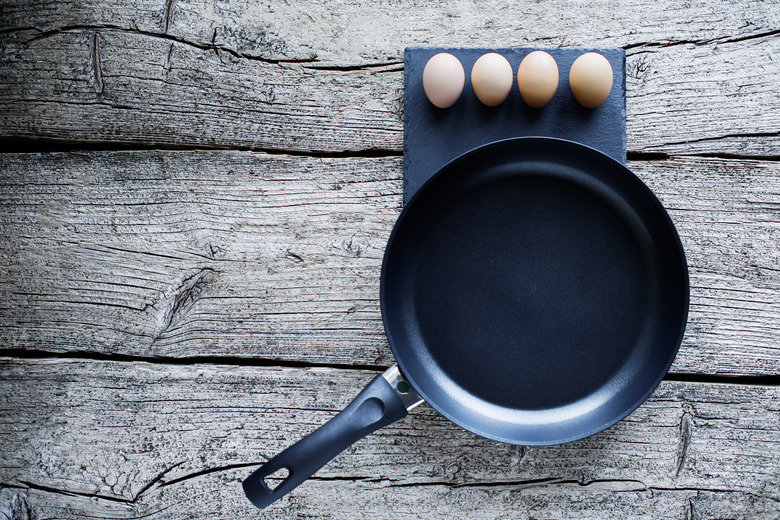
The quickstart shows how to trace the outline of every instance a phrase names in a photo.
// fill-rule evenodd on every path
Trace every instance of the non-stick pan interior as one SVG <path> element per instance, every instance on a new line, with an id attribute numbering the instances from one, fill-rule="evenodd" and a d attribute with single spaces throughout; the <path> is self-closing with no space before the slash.
<path id="1" fill-rule="evenodd" d="M 518 139 L 495 143 L 459 158 L 439 172 L 406 206 L 389 241 L 382 275 L 382 308 L 390 344 L 406 376 L 429 403 L 447 417 L 469 430 L 502 441 L 521 444 L 551 444 L 580 438 L 600 430 L 622 418 L 642 402 L 664 376 L 679 346 L 686 321 L 688 301 L 687 268 L 678 236 L 663 207 L 645 185 L 621 164 L 581 145 L 553 139 Z"/>

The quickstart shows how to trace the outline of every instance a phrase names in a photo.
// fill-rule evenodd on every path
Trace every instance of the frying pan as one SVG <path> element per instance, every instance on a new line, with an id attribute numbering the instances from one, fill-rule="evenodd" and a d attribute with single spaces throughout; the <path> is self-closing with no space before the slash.
<path id="1" fill-rule="evenodd" d="M 347 408 L 318 430 L 268 461 L 242 483 L 248 498 L 261 509 L 290 491 L 356 440 L 400 418 L 423 400 L 456 424 L 481 436 L 507 443 L 525 445 L 558 444 L 589 436 L 614 424 L 639 406 L 662 380 L 679 349 L 687 319 L 689 289 L 687 265 L 680 239 L 665 209 L 649 188 L 623 165 L 594 149 L 569 141 L 550 138 L 518 138 L 491 143 L 460 156 L 437 172 L 413 197 L 400 214 L 386 247 L 380 283 L 381 305 L 386 334 L 398 364 L 374 379 Z M 265 478 L 280 471 L 287 474 L 275 488 Z"/>

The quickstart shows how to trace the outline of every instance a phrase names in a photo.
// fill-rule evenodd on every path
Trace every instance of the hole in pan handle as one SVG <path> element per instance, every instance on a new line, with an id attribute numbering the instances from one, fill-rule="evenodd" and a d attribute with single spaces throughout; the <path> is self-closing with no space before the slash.
<path id="1" fill-rule="evenodd" d="M 397 366 L 393 366 L 372 380 L 346 408 L 324 425 L 271 459 L 243 481 L 243 488 L 247 496 L 254 505 L 262 509 L 279 499 L 306 480 L 338 454 L 358 440 L 382 427 L 405 417 L 410 410 L 423 402 L 414 390 L 402 376 Z M 272 488 L 265 479 L 281 471 L 286 469 L 287 475 L 282 482 Z"/>

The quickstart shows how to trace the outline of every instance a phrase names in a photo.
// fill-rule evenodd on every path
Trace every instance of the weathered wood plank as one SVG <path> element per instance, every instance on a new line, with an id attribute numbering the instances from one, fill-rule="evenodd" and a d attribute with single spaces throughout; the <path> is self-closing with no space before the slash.
<path id="1" fill-rule="evenodd" d="M 222 48 L 230 52 L 261 60 L 304 61 L 326 66 L 359 66 L 373 63 L 402 61 L 404 45 L 494 46 L 501 47 L 513 45 L 635 47 L 751 38 L 779 30 L 780 17 L 771 4 L 757 0 L 731 1 L 727 9 L 717 0 L 670 4 L 648 0 L 633 0 L 616 3 L 563 0 L 553 3 L 512 3 L 490 0 L 478 3 L 460 2 L 448 5 L 422 0 L 398 2 L 369 2 L 358 0 L 335 3 L 331 2 L 292 1 L 260 3 L 243 0 L 215 4 L 207 0 L 136 0 L 132 2 L 83 0 L 78 2 L 41 1 L 34 3 L 5 0 L 0 30 L 34 28 L 42 32 L 56 31 L 64 27 L 112 27 L 169 36 L 200 46 Z M 637 23 L 637 13 L 642 13 L 642 23 Z"/>
<path id="2" fill-rule="evenodd" d="M 629 150 L 648 152 L 659 151 L 667 153 L 719 153 L 723 154 L 780 156 L 780 98 L 777 94 L 776 82 L 780 79 L 780 64 L 772 58 L 780 53 L 780 36 L 773 36 L 731 44 L 698 45 L 690 44 L 665 48 L 638 49 L 627 57 L 627 145 Z"/>
<path id="3" fill-rule="evenodd" d="M 367 518 L 378 520 L 439 520 L 443 518 L 462 520 L 513 520 L 519 518 L 539 519 L 624 520 L 692 520 L 715 519 L 744 520 L 776 520 L 779 512 L 775 502 L 746 493 L 642 488 L 632 483 L 542 483 L 535 485 L 456 486 L 436 485 L 398 488 L 368 481 L 309 481 L 305 495 L 298 494 L 259 512 L 240 493 L 240 481 L 247 475 L 245 470 L 227 470 L 222 472 L 192 479 L 182 484 L 150 491 L 149 496 L 132 505 L 88 497 L 58 494 L 32 489 L 0 489 L 0 511 L 13 520 L 25 520 L 35 518 L 54 518 L 61 520 L 92 518 L 131 519 L 168 519 L 261 518 L 267 520 L 313 519 L 324 520 Z"/>
<path id="4" fill-rule="evenodd" d="M 523 448 L 495 443 L 463 431 L 427 407 L 359 442 L 320 471 L 316 480 L 308 482 L 268 511 L 267 518 L 345 518 L 349 517 L 398 518 L 412 514 L 421 518 L 585 517 L 646 518 L 774 518 L 780 511 L 780 392 L 778 387 L 664 382 L 644 406 L 613 427 L 590 438 L 556 447 Z M 186 366 L 63 360 L 5 360 L 0 361 L 0 385 L 5 398 L 0 424 L 4 455 L 0 463 L 0 511 L 13 518 L 48 516 L 63 518 L 92 516 L 189 518 L 243 517 L 251 511 L 237 483 L 255 466 L 332 416 L 374 375 L 370 372 L 327 369 L 293 369 L 203 365 Z"/>
<path id="5" fill-rule="evenodd" d="M 691 306 L 684 344 L 672 370 L 686 372 L 709 371 L 703 368 L 709 366 L 712 373 L 740 373 L 736 366 L 746 361 L 762 366 L 761 373 L 780 374 L 780 191 L 775 185 L 780 178 L 780 163 L 675 158 L 669 161 L 629 162 L 630 166 L 659 197 L 670 213 L 681 236 L 688 260 L 691 284 Z M 716 359 L 732 359 L 734 364 L 728 369 Z"/>
<path id="6" fill-rule="evenodd" d="M 388 365 L 394 362 L 384 336 L 378 300 L 379 275 L 385 243 L 401 205 L 401 158 L 330 159 L 234 152 L 149 152 L 6 154 L 0 156 L 0 230 L 5 238 L 0 247 L 0 321 L 5 347 L 62 352 L 85 351 L 108 354 L 175 357 L 208 356 L 274 358 L 321 363 Z M 779 165 L 771 162 L 700 158 L 677 158 L 667 161 L 634 161 L 629 164 L 658 194 L 669 209 L 683 238 L 691 271 L 692 305 L 686 337 L 672 371 L 743 376 L 780 373 L 780 275 L 780 214 Z"/>
<path id="7" fill-rule="evenodd" d="M 0 64 L 0 137 L 149 146 L 203 147 L 335 152 L 373 150 L 402 151 L 402 63 L 388 61 L 354 70 L 322 70 L 319 65 L 270 62 L 246 58 L 214 46 L 187 43 L 164 35 L 104 27 L 77 27 L 42 35 L 33 30 L 0 34 L 4 54 Z M 775 87 L 780 80 L 780 66 L 772 58 L 780 52 L 780 37 L 770 35 L 746 40 L 637 48 L 630 51 L 627 66 L 628 147 L 630 151 L 780 156 L 780 102 Z"/>
<path id="8" fill-rule="evenodd" d="M 15 33 L 3 36 L 6 57 L 0 64 L 0 135 L 6 137 L 171 146 L 332 151 L 376 149 L 402 150 L 402 74 L 399 66 L 379 67 L 364 71 L 319 71 L 292 64 L 276 64 L 238 58 L 226 52 L 204 49 L 161 38 L 130 31 L 76 29 L 29 41 L 35 34 Z"/>
<path id="9" fill-rule="evenodd" d="M 225 355 L 287 357 L 361 363 L 389 363 L 389 355 L 379 318 L 378 278 L 384 246 L 401 204 L 401 158 L 340 160 L 231 153 L 152 153 L 3 155 L 3 234 L 9 239 L 4 244 L 0 280 L 4 334 L 15 347 L 63 350 L 94 350 L 139 355 Z"/>

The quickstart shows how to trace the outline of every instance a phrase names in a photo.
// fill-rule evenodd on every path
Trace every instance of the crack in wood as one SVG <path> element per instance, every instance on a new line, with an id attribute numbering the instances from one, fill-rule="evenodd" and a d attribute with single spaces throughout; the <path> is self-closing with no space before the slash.
<path id="1" fill-rule="evenodd" d="M 12 27 L 0 29 L 0 35 L 12 34 L 16 33 L 34 31 L 40 33 L 45 32 L 40 29 L 34 26 L 22 26 L 20 27 Z"/>
<path id="2" fill-rule="evenodd" d="M 663 492 L 697 493 L 704 492 L 717 493 L 746 494 L 762 500 L 769 500 L 780 503 L 780 499 L 750 490 L 709 487 L 672 487 L 648 485 L 640 479 L 604 479 L 582 480 L 577 479 L 549 477 L 536 479 L 499 481 L 456 482 L 440 481 L 418 482 L 400 482 L 396 479 L 365 480 L 369 482 L 388 482 L 387 487 L 431 487 L 440 486 L 450 488 L 527 488 L 553 486 L 571 486 L 600 488 L 602 487 L 616 493 L 652 492 Z M 355 480 L 347 477 L 332 477 L 328 480 Z M 626 489 L 620 489 L 621 485 Z"/>
<path id="3" fill-rule="evenodd" d="M 633 151 L 627 151 L 627 161 L 667 161 L 673 158 L 674 156 L 670 154 L 663 152 L 655 152 Z"/>
<path id="4" fill-rule="evenodd" d="M 735 153 L 711 152 L 701 152 L 701 153 L 686 155 L 690 157 L 713 158 L 719 159 L 736 160 L 764 161 L 775 162 L 780 160 L 780 154 L 772 155 L 773 154 L 750 155 Z M 746 137 L 742 135 L 738 137 Z"/>
<path id="5" fill-rule="evenodd" d="M 168 305 L 161 305 L 162 308 L 168 307 L 162 318 L 162 327 L 154 341 L 162 338 L 179 324 L 191 310 L 195 305 L 206 285 L 212 280 L 215 270 L 209 267 L 203 267 L 196 273 L 184 279 L 179 286 L 174 292 L 174 297 L 168 299 L 171 303 Z"/>
<path id="6" fill-rule="evenodd" d="M 240 52 L 234 49 L 215 43 L 216 28 L 211 43 L 200 43 L 167 34 L 169 29 L 175 0 L 166 0 L 165 10 L 163 16 L 163 32 L 160 33 L 108 24 L 63 26 L 45 31 L 32 27 L 4 29 L 0 34 L 12 32 L 22 32 L 26 30 L 33 30 L 40 33 L 27 41 L 28 43 L 38 39 L 47 38 L 61 33 L 99 30 L 114 31 L 175 40 L 187 45 L 204 50 L 220 50 L 239 58 L 264 62 L 272 64 L 288 63 L 309 64 L 321 63 L 317 58 L 310 58 L 271 59 Z M 764 38 L 770 38 L 780 33 L 780 29 L 736 37 L 724 36 L 700 40 L 693 39 L 667 40 L 652 42 L 638 42 L 626 44 L 622 48 L 627 51 L 637 49 L 636 53 L 646 52 L 643 48 L 663 48 L 687 45 L 729 44 Z M 306 68 L 317 70 L 351 71 L 391 66 L 402 65 L 402 61 L 394 60 L 383 64 L 349 65 L 313 65 Z"/>
<path id="7" fill-rule="evenodd" d="M 689 507 L 688 509 L 687 516 L 687 520 L 696 520 L 699 518 L 698 517 L 695 510 L 694 501 L 693 497 L 689 497 L 688 502 Z"/>
<path id="8" fill-rule="evenodd" d="M 136 249 L 130 249 L 107 245 L 100 244 L 99 247 L 95 247 L 88 245 L 83 245 L 77 242 L 68 242 L 74 245 L 81 247 L 85 250 L 98 252 L 113 251 L 136 254 L 182 261 L 188 260 L 188 258 L 183 256 L 177 256 Z M 189 251 L 185 251 L 185 254 L 209 260 L 217 260 L 207 255 L 202 255 Z"/>
<path id="9" fill-rule="evenodd" d="M 100 301 L 81 300 L 64 298 L 50 299 L 52 298 L 46 298 L 47 294 L 29 292 L 11 291 L 9 294 L 20 296 L 31 296 L 36 297 L 36 301 L 41 302 L 57 302 L 78 305 L 85 305 L 103 307 L 109 307 L 137 311 L 143 313 L 147 311 L 150 307 L 154 307 L 154 304 L 145 303 L 142 307 L 130 305 Z"/>
<path id="10" fill-rule="evenodd" d="M 182 461 L 166 468 L 155 477 L 148 483 L 132 498 L 126 498 L 116 497 L 95 493 L 87 493 L 83 492 L 56 488 L 22 480 L 18 481 L 24 486 L 0 483 L 0 488 L 5 487 L 19 489 L 33 489 L 39 491 L 64 495 L 106 500 L 130 505 L 134 505 L 142 496 L 156 484 L 162 482 L 161 487 L 167 485 L 200 475 L 225 470 L 251 465 L 253 464 L 245 464 L 214 468 L 176 479 L 166 482 L 162 481 L 163 477 L 168 473 L 177 467 L 185 463 Z M 31 512 L 28 505 L 28 513 L 32 513 Z"/>
<path id="11" fill-rule="evenodd" d="M 123 354 L 72 350 L 72 351 L 55 352 L 32 349 L 8 348 L 0 348 L 0 357 L 35 360 L 40 359 L 75 360 L 107 361 L 123 363 L 146 363 L 160 365 L 209 365 L 303 369 L 320 368 L 357 371 L 384 372 L 389 366 L 380 364 L 352 364 L 264 358 L 244 358 L 236 356 L 196 356 L 182 357 L 160 356 L 139 356 Z"/>
<path id="12" fill-rule="evenodd" d="M 653 145 L 656 146 L 664 146 L 685 145 L 694 143 L 723 140 L 723 139 L 746 138 L 776 137 L 780 136 L 780 132 L 761 132 L 749 133 L 744 133 L 726 134 L 718 136 L 704 137 L 696 139 L 688 139 L 680 141 L 666 142 L 661 145 Z M 752 159 L 752 156 L 745 156 L 746 159 Z"/>
<path id="13" fill-rule="evenodd" d="M 165 68 L 166 72 L 170 72 L 171 68 L 171 63 L 173 55 L 175 43 L 172 42 L 169 49 L 168 53 L 167 53 L 164 65 L 164 70 Z"/>
<path id="14" fill-rule="evenodd" d="M 132 505 L 132 500 L 124 498 L 116 497 L 94 493 L 88 493 L 64 489 L 60 489 L 27 481 L 19 480 L 20 484 L 23 484 L 26 488 L 44 492 L 53 493 L 68 496 L 82 497 L 92 499 L 104 500 L 128 505 Z"/>
<path id="15" fill-rule="evenodd" d="M 687 460 L 689 451 L 690 443 L 693 431 L 693 421 L 694 411 L 693 406 L 689 403 L 685 403 L 683 407 L 683 412 L 680 423 L 680 440 L 677 452 L 677 464 L 675 474 L 675 478 L 677 478 L 683 469 Z"/>
<path id="16" fill-rule="evenodd" d="M 97 94 L 102 98 L 105 88 L 105 83 L 102 76 L 100 48 L 100 37 L 98 32 L 95 32 L 92 39 L 89 52 L 90 56 L 89 67 L 91 71 L 91 78 Z"/>
<path id="17" fill-rule="evenodd" d="M 403 71 L 404 61 L 387 61 L 389 62 L 372 63 L 353 65 L 329 65 L 325 64 L 321 65 L 302 65 L 302 68 L 310 70 L 325 71 L 354 72 L 360 71 L 383 72 L 396 72 Z"/>
<path id="18" fill-rule="evenodd" d="M 576 485 L 582 487 L 615 484 L 623 484 L 638 485 L 639 489 L 632 489 L 632 491 L 653 489 L 640 480 L 628 479 L 607 479 L 583 480 L 552 477 L 522 480 L 459 482 L 440 481 L 424 482 L 391 482 L 387 487 L 412 487 L 435 486 L 444 486 L 454 488 L 482 488 L 499 487 L 522 488 L 556 485 Z"/>
<path id="19" fill-rule="evenodd" d="M 141 143 L 126 144 L 109 141 L 66 141 L 43 138 L 0 138 L 0 154 L 10 154 L 70 152 L 76 153 L 94 151 L 116 152 L 121 151 L 135 152 L 154 151 L 247 151 L 257 154 L 302 157 L 312 157 L 328 159 L 371 158 L 385 158 L 402 157 L 403 151 L 399 149 L 371 148 L 359 150 L 330 151 L 326 150 L 293 150 L 281 148 L 259 148 L 250 146 L 192 145 L 171 145 L 163 144 L 145 145 Z M 732 160 L 768 161 L 772 162 L 780 160 L 780 155 L 754 155 L 704 152 L 698 153 L 671 153 L 639 150 L 635 151 L 628 150 L 627 155 L 628 161 L 667 161 L 679 157 L 697 157 Z M 734 134 L 726 137 L 734 138 L 767 137 L 775 137 L 774 133 L 767 134 Z M 676 142 L 667 144 L 679 145 L 687 142 Z M 168 56 L 172 55 L 173 47 L 172 43 Z M 170 67 L 170 62 L 166 62 L 166 67 Z M 129 109 L 134 107 L 123 107 Z"/>
<path id="20" fill-rule="evenodd" d="M 681 141 L 670 141 L 650 146 L 650 150 L 628 151 L 626 156 L 630 160 L 665 160 L 677 157 L 710 158 L 732 160 L 766 161 L 773 162 L 780 160 L 780 154 L 752 154 L 721 152 L 695 152 L 691 153 L 681 152 L 660 152 L 652 151 L 652 148 L 687 145 L 696 143 L 711 142 L 716 142 L 720 140 L 735 139 L 769 138 L 780 137 L 780 132 L 746 132 L 742 133 L 726 134 L 719 136 L 706 137 L 695 139 L 689 139 Z"/>
<path id="21" fill-rule="evenodd" d="M 755 375 L 737 375 L 705 374 L 685 373 L 681 372 L 679 373 L 668 373 L 663 379 L 667 381 L 686 382 L 703 383 L 766 386 L 780 386 L 780 375 L 775 374 Z"/>
<path id="22" fill-rule="evenodd" d="M 288 249 L 286 252 L 285 258 L 289 259 L 295 263 L 303 263 L 304 259 L 299 255 L 295 253 Z"/>
<path id="23" fill-rule="evenodd" d="M 372 158 L 393 158 L 402 156 L 402 150 L 378 147 L 355 150 L 332 151 L 324 150 L 293 150 L 282 148 L 266 148 L 235 145 L 231 146 L 211 145 L 177 145 L 161 144 L 145 145 L 141 143 L 126 144 L 109 141 L 92 140 L 88 141 L 71 141 L 43 138 L 8 138 L 0 137 L 0 154 L 51 153 L 58 152 L 67 153 L 71 152 L 75 153 L 95 151 L 117 152 L 122 151 L 132 152 L 155 151 L 214 151 L 251 152 L 255 154 L 300 157 L 309 157 L 329 159 Z"/>
<path id="24" fill-rule="evenodd" d="M 82 350 L 72 350 L 59 352 L 24 348 L 0 348 L 0 357 L 24 359 L 52 359 L 110 361 L 124 363 L 145 363 L 163 365 L 209 365 L 304 369 L 317 368 L 326 368 L 342 370 L 381 372 L 388 368 L 387 364 L 343 363 L 310 361 L 298 359 L 267 358 L 230 356 L 185 356 L 181 357 L 165 356 L 141 356 L 112 353 L 104 353 Z M 719 384 L 757 386 L 780 386 L 780 375 L 745 375 L 741 376 L 674 373 L 669 373 L 664 379 L 665 381 L 707 384 Z"/>
<path id="25" fill-rule="evenodd" d="M 622 47 L 626 51 L 643 47 L 652 48 L 664 48 L 685 45 L 694 45 L 723 44 L 738 43 L 746 41 L 771 37 L 780 34 L 780 30 L 773 30 L 764 32 L 735 37 L 724 36 L 707 39 L 698 40 L 694 39 L 668 40 L 664 40 L 657 42 L 639 42 L 628 44 Z"/>
<path id="26" fill-rule="evenodd" d="M 209 474 L 241 468 L 249 467 L 259 465 L 255 462 L 248 463 L 240 463 L 209 468 L 192 473 L 166 481 L 161 482 L 160 487 L 165 487 L 195 478 Z"/>
<path id="27" fill-rule="evenodd" d="M 756 39 L 767 38 L 780 34 L 780 29 L 777 29 L 760 33 L 746 35 L 738 37 L 731 38 L 717 39 L 713 39 L 709 41 L 705 41 L 705 43 L 737 43 Z"/>
<path id="28" fill-rule="evenodd" d="M 57 488 L 26 481 L 19 481 L 20 485 L 0 483 L 0 488 L 9 488 L 22 490 L 31 489 L 39 491 L 70 496 L 85 497 L 85 498 L 106 500 L 131 505 L 136 504 L 142 496 L 157 484 L 161 487 L 165 487 L 205 475 L 235 469 L 249 467 L 259 465 L 255 462 L 231 464 L 231 465 L 212 467 L 166 481 L 162 480 L 164 476 L 177 467 L 185 463 L 182 461 L 166 468 L 147 484 L 131 499 L 116 497 L 95 493 L 87 493 L 83 492 Z M 21 496 L 28 508 L 28 513 L 31 513 L 24 497 Z"/>
<path id="29" fill-rule="evenodd" d="M 168 33 L 172 15 L 172 9 L 174 4 L 176 0 L 166 0 L 164 15 L 164 20 L 163 33 L 167 34 Z"/>
<path id="30" fill-rule="evenodd" d="M 159 482 L 161 482 L 164 476 L 177 467 L 178 467 L 185 463 L 182 461 L 166 468 L 155 476 L 152 480 L 142 487 L 139 491 L 133 498 L 130 503 L 136 503 L 141 496 L 153 487 L 153 486 Z M 164 481 L 161 485 L 165 485 Z"/>
<path id="31" fill-rule="evenodd" d="M 555 478 L 547 478 L 492 482 L 474 482 L 464 483 L 442 482 L 400 482 L 396 479 L 370 476 L 315 476 L 308 479 L 314 481 L 376 484 L 396 488 L 422 488 L 429 487 L 462 488 L 513 488 L 517 489 L 552 486 L 605 487 L 616 493 L 658 492 L 677 493 L 697 493 L 705 492 L 727 494 L 742 494 L 752 496 L 762 500 L 768 499 L 774 502 L 779 502 L 776 498 L 753 492 L 735 489 L 713 488 L 647 486 L 643 481 L 636 479 L 597 479 L 585 481 L 575 479 Z M 91 500 L 104 500 L 116 503 L 129 508 L 135 508 L 140 499 L 156 483 L 160 482 L 159 488 L 166 487 L 210 474 L 237 469 L 260 466 L 255 462 L 212 467 L 182 476 L 169 481 L 155 481 L 132 499 L 55 488 L 27 481 L 19 481 L 21 485 L 0 483 L 0 488 L 16 489 L 21 491 L 32 490 L 60 495 L 85 498 Z M 33 518 L 31 509 L 24 496 L 20 494 L 12 506 L 14 511 L 22 512 L 22 507 L 27 515 L 17 518 Z M 701 518 L 695 506 L 695 496 L 688 496 L 685 519 L 694 520 Z M 613 489 L 616 485 L 624 485 L 625 489 Z M 179 464 L 164 471 L 168 472 Z"/>
<path id="32" fill-rule="evenodd" d="M 288 64 L 307 64 L 319 62 L 315 59 L 306 58 L 272 59 L 240 52 L 220 44 L 215 44 L 216 34 L 214 32 L 211 43 L 200 43 L 177 36 L 158 32 L 127 28 L 109 24 L 100 24 L 98 25 L 79 25 L 65 26 L 40 32 L 26 40 L 27 45 L 35 41 L 56 36 L 61 34 L 72 33 L 78 34 L 98 31 L 104 33 L 111 33 L 130 34 L 162 39 L 179 43 L 204 51 L 222 51 L 236 58 L 261 62 L 273 65 Z"/>
<path id="33" fill-rule="evenodd" d="M 681 487 L 650 486 L 646 489 L 653 491 L 667 491 L 692 492 L 698 493 L 701 492 L 724 493 L 734 493 L 745 494 L 766 500 L 767 499 L 776 502 L 780 501 L 774 497 L 765 495 L 759 492 L 741 489 L 729 488 L 703 487 L 693 487 L 689 486 Z"/>

